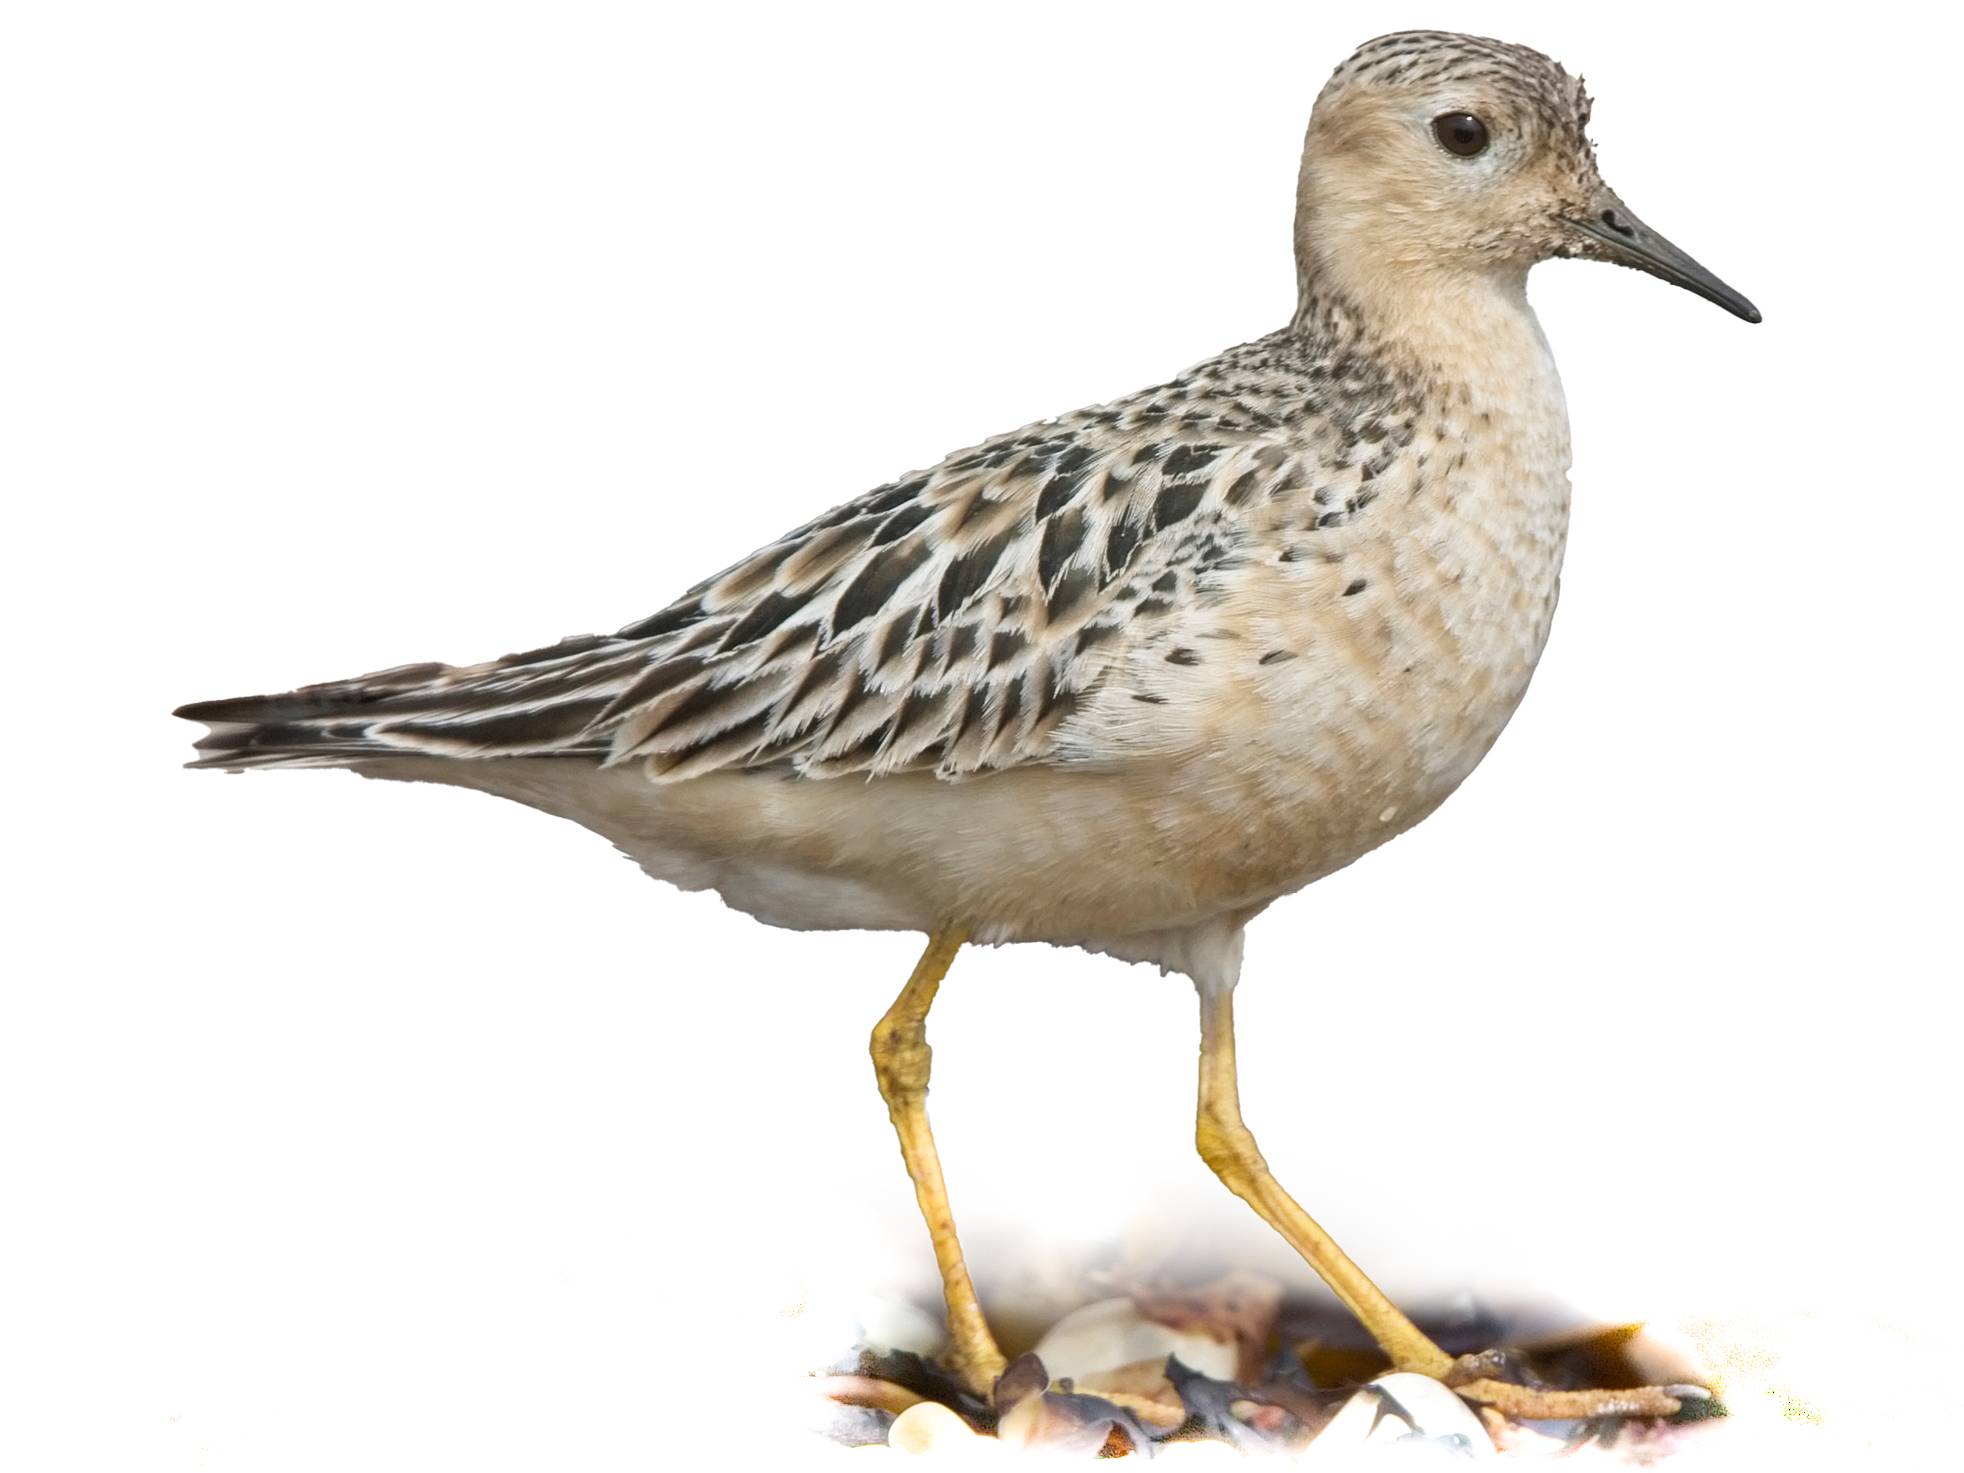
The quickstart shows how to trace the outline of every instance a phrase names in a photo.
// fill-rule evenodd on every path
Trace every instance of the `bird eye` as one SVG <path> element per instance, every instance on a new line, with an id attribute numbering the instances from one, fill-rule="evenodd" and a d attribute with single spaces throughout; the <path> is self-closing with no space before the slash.
<path id="1" fill-rule="evenodd" d="M 1454 111 L 1440 116 L 1433 121 L 1433 130 L 1440 144 L 1449 152 L 1462 157 L 1471 157 L 1479 154 L 1487 148 L 1489 141 L 1489 130 L 1480 119 L 1468 113 Z"/>

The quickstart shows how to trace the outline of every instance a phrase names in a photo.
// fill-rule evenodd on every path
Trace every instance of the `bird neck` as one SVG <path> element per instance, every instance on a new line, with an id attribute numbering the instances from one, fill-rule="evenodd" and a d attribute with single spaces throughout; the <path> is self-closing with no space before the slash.
<path id="1" fill-rule="evenodd" d="M 1291 327 L 1313 347 L 1365 348 L 1382 360 L 1481 409 L 1545 408 L 1551 393 L 1559 400 L 1559 387 L 1548 345 L 1525 292 L 1527 265 L 1474 268 L 1374 251 L 1368 243 L 1321 227 L 1313 212 L 1305 212 L 1297 230 L 1298 306 Z"/>

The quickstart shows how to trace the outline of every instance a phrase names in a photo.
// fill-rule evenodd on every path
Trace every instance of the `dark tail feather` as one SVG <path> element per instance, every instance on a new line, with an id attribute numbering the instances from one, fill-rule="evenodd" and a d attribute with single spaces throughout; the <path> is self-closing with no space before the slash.
<path id="1" fill-rule="evenodd" d="M 208 733 L 194 744 L 199 756 L 188 767 L 231 769 L 272 766 L 336 766 L 407 753 L 455 757 L 522 755 L 605 756 L 608 740 L 585 734 L 614 693 L 610 684 L 591 691 L 573 670 L 562 675 L 558 669 L 600 641 L 583 640 L 466 670 L 434 663 L 405 666 L 354 679 L 310 686 L 284 693 L 191 703 L 172 714 L 208 725 Z"/>
<path id="2" fill-rule="evenodd" d="M 208 733 L 193 745 L 201 756 L 187 766 L 195 768 L 237 768 L 274 765 L 334 765 L 376 750 L 366 739 L 371 720 L 366 711 L 395 696 L 429 687 L 450 673 L 451 667 L 429 663 L 400 667 L 360 679 L 319 684 L 282 693 L 194 702 L 177 708 L 172 715 L 208 725 Z"/>
<path id="3" fill-rule="evenodd" d="M 359 679 L 319 684 L 277 694 L 220 699 L 186 704 L 173 711 L 173 716 L 205 723 L 263 723 L 315 717 L 372 704 L 388 696 L 426 687 L 451 672 L 451 667 L 434 663 L 404 666 Z"/>

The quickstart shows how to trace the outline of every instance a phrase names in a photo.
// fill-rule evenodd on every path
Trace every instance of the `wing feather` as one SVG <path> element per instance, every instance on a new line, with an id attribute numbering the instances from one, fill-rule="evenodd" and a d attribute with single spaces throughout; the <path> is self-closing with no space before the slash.
<path id="1" fill-rule="evenodd" d="M 948 779 L 1025 763 L 1070 760 L 1096 750 L 1095 734 L 1077 729 L 1127 655 L 1171 620 L 1204 618 L 1267 524 L 1310 507 L 1305 484 L 1346 466 L 1361 487 L 1372 447 L 1351 434 L 1332 446 L 1315 400 L 1338 392 L 1283 334 L 1231 351 L 1160 388 L 989 440 L 841 506 L 768 545 L 613 636 L 589 636 L 470 668 L 415 667 L 274 697 L 190 709 L 225 726 L 206 739 L 207 765 L 352 760 L 399 748 L 466 756 L 570 754 L 644 764 L 656 779 L 679 780 L 730 766 L 783 766 L 814 777 L 929 769 Z"/>

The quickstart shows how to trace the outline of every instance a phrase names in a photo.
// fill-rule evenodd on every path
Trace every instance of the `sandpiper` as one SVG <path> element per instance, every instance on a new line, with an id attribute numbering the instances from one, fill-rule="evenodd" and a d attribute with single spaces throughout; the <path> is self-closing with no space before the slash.
<path id="1" fill-rule="evenodd" d="M 470 786 L 573 819 L 610 839 L 655 876 L 788 928 L 913 928 L 930 937 L 916 970 L 872 1035 L 872 1056 L 945 1282 L 953 1369 L 985 1395 L 1004 1365 L 966 1271 L 925 1110 L 929 1065 L 924 1022 L 940 981 L 964 941 L 1068 944 L 1187 974 L 1201 1000 L 1198 1148 L 1211 1167 L 1307 1259 L 1401 1369 L 1441 1377 L 1468 1399 L 1521 1417 L 1672 1413 L 1684 1388 L 1554 1392 L 1507 1383 L 1490 1357 L 1448 1357 L 1388 1300 L 1271 1176 L 1238 1109 L 1231 1007 L 1246 924 L 1275 900 L 1347 864 L 1428 816 L 1480 761 L 1523 696 L 1550 628 L 1568 519 L 1569 428 L 1555 367 L 1524 290 L 1529 267 L 1550 256 L 1586 257 L 1647 270 L 1756 323 L 1753 305 L 1638 219 L 1598 177 L 1582 84 L 1535 50 L 1485 39 L 1420 30 L 1370 40 L 1339 67 L 1314 103 L 1295 210 L 1298 305 L 1288 325 L 1137 394 L 996 436 L 821 515 L 631 626 L 463 668 L 424 663 L 276 695 L 199 703 L 178 713 L 211 726 L 194 767 L 341 766 L 375 777 Z"/>

